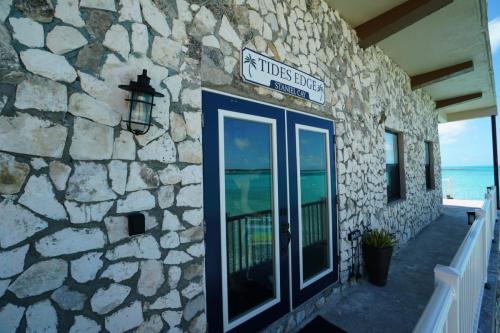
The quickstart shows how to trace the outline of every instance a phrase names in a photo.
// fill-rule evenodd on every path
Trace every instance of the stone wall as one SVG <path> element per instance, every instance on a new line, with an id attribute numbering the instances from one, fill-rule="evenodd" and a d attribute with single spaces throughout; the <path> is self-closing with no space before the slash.
<path id="1" fill-rule="evenodd" d="M 203 86 L 228 93 L 262 101 L 330 118 L 335 121 L 338 208 L 340 266 L 341 283 L 348 282 L 352 246 L 347 237 L 350 231 L 382 228 L 396 235 L 400 246 L 417 234 L 421 229 L 440 215 L 442 198 L 441 185 L 439 140 L 437 126 L 438 122 L 433 100 L 421 90 L 411 91 L 409 76 L 376 46 L 364 50 L 359 47 L 355 32 L 326 1 L 308 0 L 275 1 L 269 0 L 236 0 L 232 4 L 213 1 L 208 3 L 210 28 L 202 38 L 201 77 Z M 322 106 L 260 87 L 242 82 L 239 72 L 239 52 L 242 47 L 249 47 L 324 80 L 326 85 L 326 103 Z M 385 129 L 401 132 L 404 140 L 405 198 L 388 204 L 385 181 Z M 336 297 L 342 286 L 339 282 L 270 327 L 266 331 L 290 331 L 299 326 L 331 297 Z M 433 142 L 435 190 L 426 190 L 424 160 L 424 140 Z"/>
<path id="2" fill-rule="evenodd" d="M 347 234 L 354 229 L 383 228 L 395 234 L 400 244 L 404 243 L 440 214 L 441 204 L 440 160 L 437 113 L 434 109 L 434 102 L 421 90 L 411 91 L 409 76 L 376 46 L 364 50 L 359 47 L 355 31 L 340 18 L 339 13 L 322 1 L 307 0 L 281 1 L 250 1 L 236 1 L 232 6 L 212 3 L 209 8 L 220 23 L 220 28 L 214 34 L 202 38 L 203 48 L 201 73 L 203 86 L 229 93 L 266 102 L 330 118 L 335 121 L 336 140 L 337 180 L 339 198 L 338 217 L 341 234 L 342 278 L 346 279 L 351 257 Z M 242 82 L 239 72 L 239 50 L 243 47 L 249 47 L 311 74 L 324 80 L 326 85 L 326 103 L 322 106 L 261 87 Z M 401 132 L 404 140 L 405 188 L 405 199 L 388 204 L 384 174 L 385 170 L 385 129 Z M 424 155 L 424 141 L 434 142 L 435 190 L 427 191 L 425 182 Z M 218 23 L 213 23 L 213 27 L 219 27 Z"/>
<path id="3" fill-rule="evenodd" d="M 201 86 L 261 100 L 335 119 L 338 177 L 341 280 L 347 281 L 351 253 L 347 235 L 351 230 L 382 227 L 395 233 L 402 244 L 440 213 L 441 194 L 437 118 L 432 100 L 421 91 L 411 92 L 408 76 L 376 47 L 361 50 L 354 32 L 324 0 L 246 0 L 206 1 L 194 0 L 3 0 L 0 4 L 0 226 L 0 321 L 7 332 L 46 325 L 48 330 L 97 332 L 102 329 L 112 332 L 206 331 L 203 286 L 203 245 L 201 119 Z M 241 82 L 239 74 L 239 51 L 244 45 L 324 79 L 327 89 L 324 107 Z M 166 96 L 155 105 L 153 127 L 145 136 L 135 136 L 123 129 L 120 121 L 127 112 L 126 93 L 116 87 L 135 79 L 145 67 L 155 88 Z M 406 199 L 387 205 L 384 177 L 384 128 L 403 132 L 405 148 Z M 337 289 L 332 288 L 274 325 L 275 330 L 293 330 Z M 424 140 L 434 141 L 436 190 L 426 192 L 423 160 Z M 128 237 L 126 213 L 140 211 L 146 215 L 146 235 Z"/>
<path id="4" fill-rule="evenodd" d="M 166 2 L 165 16 L 151 0 L 83 0 L 33 1 L 9 0 L 0 3 L 0 71 L 1 75 L 0 98 L 2 108 L 0 116 L 0 209 L 0 332 L 20 330 L 75 332 L 120 332 L 138 327 L 137 332 L 181 331 L 200 332 L 205 330 L 203 283 L 203 242 L 201 176 L 201 94 L 197 60 L 189 56 L 194 50 L 186 34 L 186 25 L 191 24 L 194 13 L 187 2 Z M 128 110 L 125 93 L 117 87 L 137 78 L 143 68 L 147 69 L 153 86 L 166 97 L 156 100 L 153 127 L 145 136 L 135 136 L 121 128 L 121 119 Z M 146 214 L 146 234 L 129 238 L 126 214 L 135 210 Z"/>

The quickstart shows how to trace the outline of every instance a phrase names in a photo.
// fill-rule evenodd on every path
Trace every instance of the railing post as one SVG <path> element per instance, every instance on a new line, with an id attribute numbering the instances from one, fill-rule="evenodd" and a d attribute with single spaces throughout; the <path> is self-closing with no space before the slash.
<path id="1" fill-rule="evenodd" d="M 495 192 L 496 196 L 495 197 L 495 202 L 494 204 L 496 209 L 500 207 L 498 201 L 497 201 L 499 193 L 499 174 L 498 153 L 497 144 L 496 123 L 496 117 L 494 114 L 491 118 L 492 141 L 493 155 L 494 174 Z"/>
<path id="2" fill-rule="evenodd" d="M 479 230 L 481 237 L 478 238 L 481 244 L 477 245 L 481 247 L 482 264 L 482 275 L 484 279 L 483 283 L 486 284 L 487 280 L 487 274 L 489 255 L 491 241 L 490 237 L 491 219 L 491 197 L 489 190 L 485 197 L 485 203 L 483 206 L 484 209 L 477 209 L 477 220 L 482 219 L 483 224 L 481 230 Z"/>
<path id="3" fill-rule="evenodd" d="M 488 190 L 484 197 L 484 202 L 482 208 L 476 210 L 476 219 L 477 223 L 482 222 L 481 229 L 478 230 L 480 237 L 478 237 L 479 244 L 476 246 L 480 249 L 481 259 L 481 265 L 482 263 L 481 271 L 485 286 L 486 288 L 487 280 L 487 273 L 492 241 L 494 227 L 492 219 L 492 208 L 494 205 L 494 197 L 493 190 L 488 186 Z"/>
<path id="4" fill-rule="evenodd" d="M 496 220 L 497 210 L 497 206 L 496 204 L 498 200 L 496 193 L 496 186 L 495 188 L 492 192 L 492 199 L 491 210 L 491 214 L 492 218 L 491 223 L 493 229 L 492 230 L 492 239 L 494 239 L 494 225 Z"/>
<path id="5" fill-rule="evenodd" d="M 494 186 L 490 188 L 489 189 L 488 193 L 489 195 L 488 199 L 489 201 L 489 205 L 490 203 L 488 214 L 489 212 L 489 223 L 490 227 L 492 226 L 495 220 L 494 212 L 495 212 L 497 208 L 495 202 L 496 202 L 495 195 L 496 190 Z M 490 236 L 494 233 L 492 231 Z"/>
<path id="6" fill-rule="evenodd" d="M 435 284 L 439 281 L 449 286 L 452 290 L 453 298 L 453 302 L 450 309 L 447 322 L 448 332 L 454 332 L 459 333 L 461 328 L 460 321 L 461 317 L 460 310 L 460 299 L 459 295 L 460 289 L 460 275 L 454 268 L 437 264 L 434 269 L 435 279 Z"/>

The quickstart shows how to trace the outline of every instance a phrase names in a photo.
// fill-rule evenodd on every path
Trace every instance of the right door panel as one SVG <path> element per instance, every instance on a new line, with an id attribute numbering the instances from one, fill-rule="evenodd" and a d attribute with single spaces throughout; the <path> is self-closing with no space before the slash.
<path id="1" fill-rule="evenodd" d="M 323 119 L 294 112 L 287 112 L 288 150 L 290 193 L 290 221 L 292 241 L 291 246 L 293 307 L 296 307 L 337 280 L 338 276 L 337 264 L 337 231 L 336 214 L 333 129 L 333 122 Z"/>

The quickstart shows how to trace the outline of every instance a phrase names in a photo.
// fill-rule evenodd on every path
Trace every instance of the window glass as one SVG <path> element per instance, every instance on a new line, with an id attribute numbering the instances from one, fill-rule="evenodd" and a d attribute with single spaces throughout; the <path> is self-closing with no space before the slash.
<path id="1" fill-rule="evenodd" d="M 401 197 L 400 178 L 400 171 L 398 151 L 398 135 L 389 131 L 386 131 L 385 136 L 385 145 L 386 167 L 386 171 L 385 176 L 386 180 L 388 201 L 399 199 Z"/>
<path id="2" fill-rule="evenodd" d="M 276 298 L 276 274 L 275 270 L 276 254 L 274 250 L 275 239 L 274 234 L 275 223 L 273 195 L 273 174 L 272 128 L 270 124 L 238 119 L 224 118 L 224 129 L 226 232 L 228 314 L 231 321 L 260 306 L 268 301 Z"/>
<path id="3" fill-rule="evenodd" d="M 329 244 L 328 185 L 327 157 L 326 144 L 327 137 L 325 133 L 321 133 L 302 129 L 299 132 L 299 165 L 301 190 L 300 197 L 301 224 L 303 281 L 305 281 L 319 274 L 329 268 Z"/>
<path id="4" fill-rule="evenodd" d="M 385 135 L 385 148 L 386 160 L 386 164 L 397 164 L 398 162 L 398 147 L 397 140 L 398 142 L 397 134 L 390 132 L 386 132 Z"/>
<path id="5" fill-rule="evenodd" d="M 424 145 L 424 161 L 425 167 L 426 187 L 428 189 L 433 189 L 433 167 L 431 159 L 432 146 L 432 142 L 425 142 Z"/>

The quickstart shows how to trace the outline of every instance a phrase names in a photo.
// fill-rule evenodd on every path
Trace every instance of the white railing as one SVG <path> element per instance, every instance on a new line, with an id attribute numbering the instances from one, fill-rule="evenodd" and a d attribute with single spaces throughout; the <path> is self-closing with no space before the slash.
<path id="1" fill-rule="evenodd" d="M 436 265 L 434 270 L 435 278 L 435 290 L 415 328 L 413 333 L 435 333 L 439 332 L 468 333 L 477 331 L 479 315 L 484 287 L 487 280 L 487 273 L 489 257 L 494 233 L 494 227 L 497 211 L 497 202 L 495 186 L 488 189 L 482 208 L 476 212 L 476 218 L 460 247 L 454 257 L 450 266 Z"/>
<path id="2" fill-rule="evenodd" d="M 454 198 L 453 181 L 451 177 L 450 177 L 442 180 L 443 197 L 446 198 L 450 198 L 450 199 Z"/>

